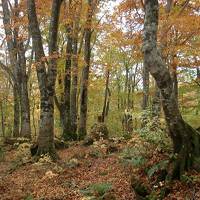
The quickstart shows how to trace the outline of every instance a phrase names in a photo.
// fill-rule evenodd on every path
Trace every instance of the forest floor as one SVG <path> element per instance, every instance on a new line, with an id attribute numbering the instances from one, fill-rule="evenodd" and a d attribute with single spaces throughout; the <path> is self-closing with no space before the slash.
<path id="1" fill-rule="evenodd" d="M 80 143 L 72 143 L 69 148 L 58 151 L 60 159 L 57 163 L 53 163 L 47 156 L 35 163 L 28 159 L 24 159 L 28 153 L 22 153 L 20 158 L 18 149 L 8 146 L 4 147 L 4 157 L 0 164 L 0 200 L 31 200 L 35 199 L 56 200 L 87 200 L 92 199 L 101 200 L 130 200 L 139 199 L 132 187 L 135 177 L 144 183 L 146 188 L 154 192 L 146 199 L 159 199 L 158 195 L 163 185 L 162 181 L 157 181 L 159 171 L 162 166 L 155 163 L 161 163 L 160 161 L 164 160 L 169 156 L 159 149 L 155 149 L 147 143 L 142 140 L 137 136 L 135 136 L 128 141 L 123 141 L 117 140 L 111 144 L 107 141 L 101 141 L 89 146 L 84 146 Z M 174 181 L 170 188 L 169 194 L 164 200 L 196 200 L 200 199 L 200 173 L 192 172 L 186 175 L 184 181 Z M 130 159 L 131 154 L 137 155 L 136 160 Z M 144 163 L 141 158 L 148 159 Z M 146 153 L 144 150 L 143 146 L 146 148 Z M 135 149 L 139 150 L 137 153 Z M 147 174 L 151 176 L 150 179 Z M 140 157 L 138 154 L 140 151 Z"/>

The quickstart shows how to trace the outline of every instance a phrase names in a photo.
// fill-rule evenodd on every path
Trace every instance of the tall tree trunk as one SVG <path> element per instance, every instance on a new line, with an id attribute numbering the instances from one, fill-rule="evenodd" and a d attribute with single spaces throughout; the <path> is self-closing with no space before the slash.
<path id="1" fill-rule="evenodd" d="M 19 137 L 20 133 L 19 134 L 20 118 L 20 104 L 19 93 L 20 89 L 18 81 L 18 66 L 16 49 L 16 42 L 14 39 L 13 30 L 12 32 L 11 25 L 11 15 L 8 7 L 8 3 L 6 0 L 2 0 L 3 16 L 3 20 L 4 28 L 7 40 L 6 39 L 8 51 L 9 55 L 10 63 L 12 67 L 13 75 L 14 78 L 13 83 L 14 87 L 13 85 L 14 106 L 14 113 L 13 132 L 13 136 L 15 137 Z"/>
<path id="2" fill-rule="evenodd" d="M 175 160 L 173 163 L 171 172 L 169 177 L 172 178 L 180 178 L 180 177 L 184 171 L 194 166 L 196 158 L 199 158 L 200 152 L 199 133 L 196 131 L 183 120 L 181 114 L 179 110 L 177 101 L 176 101 L 173 89 L 173 83 L 166 65 L 163 61 L 160 54 L 157 49 L 157 37 L 158 19 L 158 15 L 159 7 L 158 0 L 146 0 L 145 9 L 144 35 L 144 41 L 143 45 L 144 59 L 150 70 L 151 75 L 154 77 L 162 95 L 162 103 L 166 121 L 168 126 L 171 138 L 172 138 L 175 156 Z"/>
<path id="3" fill-rule="evenodd" d="M 197 81 L 196 79 L 198 86 L 197 91 L 198 105 L 196 111 L 196 115 L 200 114 L 199 113 L 200 105 L 200 70 L 198 66 L 197 68 L 197 69 L 196 73 L 197 71 L 196 76 Z"/>
<path id="4" fill-rule="evenodd" d="M 132 102 L 132 109 L 134 110 L 135 99 L 134 95 L 135 97 L 134 93 L 135 95 L 135 90 L 138 83 L 138 81 L 136 81 L 136 79 L 138 71 L 139 64 L 137 62 L 134 73 L 132 77 L 132 82 L 131 80 L 132 84 L 131 86 L 132 94 L 132 99 L 133 97 Z"/>
<path id="5" fill-rule="evenodd" d="M 31 132 L 30 113 L 30 106 L 28 92 L 28 79 L 26 71 L 26 62 L 25 51 L 23 45 L 23 43 L 19 42 L 18 48 L 19 52 L 19 56 L 20 74 L 21 79 L 20 88 L 21 89 L 20 93 L 21 99 L 20 97 L 21 103 L 21 134 L 19 134 L 23 137 L 31 138 Z"/>
<path id="6" fill-rule="evenodd" d="M 175 68 L 172 73 L 173 88 L 174 93 L 176 100 L 177 102 L 178 100 L 178 84 L 177 73 L 177 69 Z"/>
<path id="7" fill-rule="evenodd" d="M 72 82 L 71 95 L 70 100 L 71 98 L 71 106 L 70 110 L 71 122 L 71 128 L 74 134 L 77 130 L 77 121 L 78 111 L 77 106 L 78 106 L 77 102 L 78 98 L 77 99 L 78 87 L 78 60 L 80 52 L 82 48 L 82 39 L 83 41 L 82 37 L 80 43 L 80 48 L 78 51 L 78 40 L 80 25 L 80 17 L 82 9 L 82 0 L 79 1 L 79 6 L 76 7 L 74 20 L 73 29 L 73 48 L 72 67 Z"/>
<path id="8" fill-rule="evenodd" d="M 157 86 L 156 84 L 155 89 L 155 90 L 152 102 L 152 116 L 154 117 L 158 117 L 159 119 L 160 115 L 161 109 L 161 104 L 160 91 L 158 87 Z"/>
<path id="9" fill-rule="evenodd" d="M 129 77 L 129 66 L 128 68 L 127 64 L 125 60 L 125 86 L 124 90 L 125 88 L 124 93 L 125 93 L 124 96 L 124 104 L 126 109 L 128 109 L 128 97 L 129 99 L 128 91 Z"/>
<path id="10" fill-rule="evenodd" d="M 108 99 L 109 91 L 109 79 L 110 73 L 109 69 L 107 70 L 106 71 L 106 81 L 105 90 L 104 101 L 102 113 L 102 122 L 106 121 L 105 120 L 105 118 L 108 113 L 109 103 Z"/>
<path id="11" fill-rule="evenodd" d="M 172 62 L 172 70 L 171 75 L 173 83 L 173 89 L 175 97 L 178 103 L 178 82 L 177 67 L 176 60 L 177 58 L 176 57 L 178 56 L 174 55 L 172 59 L 173 59 Z"/>
<path id="12" fill-rule="evenodd" d="M 93 5 L 91 4 L 93 4 L 92 0 L 88 0 L 88 7 L 86 24 L 85 29 L 84 48 L 84 61 L 85 63 L 83 68 L 82 71 L 80 97 L 80 115 L 78 133 L 78 137 L 79 139 L 83 139 L 86 136 L 87 132 L 86 121 L 87 123 L 87 112 L 88 94 L 88 90 L 89 72 L 90 67 L 91 49 L 91 38 L 92 32 L 91 28 L 92 22 L 92 16 L 93 8 L 92 10 Z"/>
<path id="13" fill-rule="evenodd" d="M 143 94 L 142 109 L 145 110 L 146 110 L 148 106 L 149 96 L 149 71 L 148 62 L 147 64 L 145 60 L 144 59 L 143 66 L 143 76 L 142 74 L 143 82 Z"/>
<path id="14" fill-rule="evenodd" d="M 13 88 L 14 105 L 14 115 L 13 130 L 13 136 L 15 137 L 19 137 L 20 135 L 20 104 L 19 104 L 20 102 L 18 93 L 18 89 L 16 85 L 16 83 Z"/>
<path id="15" fill-rule="evenodd" d="M 37 75 L 39 84 L 40 96 L 40 117 L 39 134 L 37 142 L 38 144 L 37 155 L 45 154 L 47 153 L 54 159 L 58 158 L 55 150 L 54 139 L 54 103 L 55 87 L 55 83 L 57 71 L 57 63 L 55 58 L 55 54 L 57 57 L 57 38 L 59 18 L 61 4 L 63 0 L 53 0 L 52 4 L 51 17 L 49 31 L 49 53 L 50 59 L 48 65 L 48 71 L 46 71 L 45 62 L 44 60 L 45 56 L 42 42 L 42 38 L 37 18 L 36 12 L 35 1 L 33 0 L 27 0 L 28 15 L 29 25 L 29 29 L 32 37 L 34 52 L 35 50 L 35 58 L 37 63 Z"/>
<path id="16" fill-rule="evenodd" d="M 19 27 L 16 26 L 12 31 L 11 24 L 11 15 L 8 6 L 8 2 L 4 0 L 2 2 L 4 15 L 3 20 L 5 28 L 5 32 L 8 39 L 7 42 L 10 60 L 13 70 L 14 79 L 13 81 L 15 86 L 14 87 L 14 121 L 14 135 L 17 136 L 21 135 L 22 136 L 30 138 L 31 137 L 30 114 L 30 110 L 28 94 L 27 86 L 26 69 L 26 62 L 25 51 L 23 48 L 23 41 L 20 41 L 18 33 L 19 33 Z M 14 6 L 15 8 L 12 14 L 17 18 L 18 18 L 19 14 L 18 4 L 18 0 L 14 0 Z M 19 131 L 19 125 L 20 121 L 19 118 L 18 120 L 19 114 L 21 118 L 21 127 L 20 134 L 18 133 Z M 19 113 L 15 113 L 15 112 L 19 112 L 20 110 L 20 114 Z"/>
<path id="17" fill-rule="evenodd" d="M 121 107 L 121 101 L 120 103 L 121 98 L 121 96 L 120 93 L 121 95 L 121 90 L 120 79 L 121 78 L 117 77 L 117 106 L 119 111 Z"/>
<path id="18" fill-rule="evenodd" d="M 72 81 L 71 98 L 71 106 L 70 110 L 71 122 L 71 128 L 74 134 L 75 132 L 76 134 L 77 126 L 77 97 L 78 79 L 78 31 L 76 27 L 75 26 L 75 31 L 76 31 L 73 41 L 73 56 L 72 61 L 73 65 L 72 76 Z M 74 25 L 77 26 L 76 24 Z M 78 22 L 74 22 L 76 23 Z"/>
<path id="19" fill-rule="evenodd" d="M 131 85 L 132 80 L 132 76 L 131 71 L 129 77 L 128 82 L 128 86 L 127 101 L 127 105 L 128 109 L 131 109 L 132 107 L 132 99 L 131 96 L 132 98 L 131 94 L 132 84 Z"/>
<path id="20" fill-rule="evenodd" d="M 5 137 L 5 118 L 4 107 L 3 103 L 4 105 L 3 101 L 0 101 L 0 105 L 1 119 L 1 124 L 2 136 Z"/>
<path id="21" fill-rule="evenodd" d="M 108 94 L 106 107 L 105 110 L 105 117 L 107 117 L 109 112 L 110 106 L 111 90 L 110 92 L 109 86 L 107 89 Z"/>
<path id="22" fill-rule="evenodd" d="M 69 1 L 69 12 L 68 12 L 70 17 L 69 18 L 70 21 L 66 28 L 67 30 L 67 38 L 66 57 L 65 69 L 64 88 L 64 110 L 65 110 L 63 118 L 64 117 L 65 117 L 63 133 L 63 138 L 66 140 L 71 140 L 76 139 L 76 135 L 73 133 L 72 132 L 71 127 L 70 110 L 71 104 L 70 100 L 71 84 L 71 74 L 72 48 L 72 41 L 73 43 L 72 36 L 72 19 L 70 10 L 71 8 L 71 1 Z"/>

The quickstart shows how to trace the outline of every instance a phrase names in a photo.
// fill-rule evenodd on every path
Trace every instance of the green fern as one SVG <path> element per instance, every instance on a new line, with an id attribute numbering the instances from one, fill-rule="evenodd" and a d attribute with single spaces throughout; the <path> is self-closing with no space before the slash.
<path id="1" fill-rule="evenodd" d="M 88 196 L 95 196 L 99 197 L 99 198 L 103 196 L 112 189 L 112 184 L 110 183 L 106 183 L 106 182 L 104 183 L 96 183 L 92 184 L 88 187 L 84 189 L 81 189 L 80 191 L 83 195 Z"/>
<path id="2" fill-rule="evenodd" d="M 167 160 L 163 160 L 158 163 L 152 166 L 147 172 L 148 177 L 151 178 L 154 174 L 160 170 L 163 170 L 167 168 L 169 161 Z"/>

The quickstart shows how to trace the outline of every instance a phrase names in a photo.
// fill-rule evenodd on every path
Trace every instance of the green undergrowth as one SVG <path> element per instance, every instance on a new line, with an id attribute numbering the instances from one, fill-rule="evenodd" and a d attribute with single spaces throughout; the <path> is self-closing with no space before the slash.
<path id="1" fill-rule="evenodd" d="M 104 183 L 95 183 L 91 184 L 87 187 L 80 190 L 81 193 L 85 196 L 90 197 L 91 200 L 103 200 L 105 195 L 112 190 L 112 184 L 107 182 L 102 182 Z"/>

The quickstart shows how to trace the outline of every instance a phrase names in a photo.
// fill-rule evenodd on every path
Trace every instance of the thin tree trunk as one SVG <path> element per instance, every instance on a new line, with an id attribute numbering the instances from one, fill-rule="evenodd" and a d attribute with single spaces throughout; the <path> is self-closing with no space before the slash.
<path id="1" fill-rule="evenodd" d="M 125 78 L 125 86 L 124 90 L 125 88 L 124 93 L 125 93 L 124 98 L 124 106 L 127 110 L 128 106 L 128 100 L 129 96 L 128 93 L 128 89 L 129 75 L 129 69 L 126 63 L 126 60 L 125 63 L 125 73 L 126 71 Z"/>
<path id="2" fill-rule="evenodd" d="M 155 89 L 155 90 L 152 102 L 152 116 L 154 117 L 158 117 L 159 119 L 160 115 L 161 109 L 161 104 L 160 91 L 158 87 L 157 86 L 156 84 Z"/>
<path id="3" fill-rule="evenodd" d="M 199 67 L 197 67 L 197 71 L 195 72 L 197 72 L 196 76 L 197 80 L 196 79 L 198 86 L 197 91 L 198 105 L 196 111 L 196 115 L 200 114 L 199 113 L 200 105 L 200 71 Z"/>
<path id="4" fill-rule="evenodd" d="M 177 68 L 176 64 L 173 64 L 172 66 L 173 68 L 171 73 L 173 84 L 173 89 L 175 97 L 178 103 L 178 81 L 177 72 Z M 175 59 L 175 58 L 176 57 L 172 58 Z"/>
<path id="5" fill-rule="evenodd" d="M 71 104 L 70 100 L 71 82 L 71 70 L 72 52 L 72 41 L 73 43 L 72 36 L 72 24 L 71 20 L 72 20 L 70 9 L 71 9 L 71 1 L 69 1 L 69 12 L 68 12 L 70 17 L 69 19 L 70 21 L 68 25 L 67 26 L 67 38 L 66 57 L 65 69 L 64 88 L 64 114 L 63 112 L 65 118 L 63 119 L 65 120 L 63 126 L 64 124 L 63 134 L 63 138 L 66 140 L 71 140 L 76 139 L 76 135 L 72 133 L 71 127 L 70 110 Z"/>
<path id="6" fill-rule="evenodd" d="M 148 62 L 147 64 L 145 60 L 144 59 L 143 66 L 143 76 L 142 74 L 143 80 L 143 94 L 142 109 L 145 110 L 146 110 L 148 106 L 149 96 L 149 71 Z"/>
<path id="7" fill-rule="evenodd" d="M 18 46 L 19 52 L 19 56 L 20 70 L 21 82 L 20 86 L 21 92 L 21 99 L 20 97 L 21 103 L 21 134 L 19 134 L 23 137 L 31 138 L 31 131 L 30 114 L 30 106 L 28 92 L 28 78 L 26 72 L 26 62 L 25 51 L 22 43 L 21 42 Z"/>
<path id="8" fill-rule="evenodd" d="M 11 21 L 11 15 L 8 7 L 8 3 L 6 0 L 2 0 L 3 16 L 3 20 L 4 28 L 7 40 L 6 39 L 8 51 L 9 55 L 10 63 L 12 67 L 14 80 L 13 81 L 13 86 L 14 106 L 14 113 L 13 132 L 13 136 L 15 137 L 19 137 L 20 133 L 19 132 L 20 120 L 20 116 L 19 93 L 20 90 L 18 82 L 18 68 L 16 48 L 16 42 L 14 39 L 13 31 L 12 30 L 10 25 Z"/>
<path id="9" fill-rule="evenodd" d="M 132 77 L 132 74 L 129 75 L 128 83 L 128 87 L 127 100 L 127 105 L 128 109 L 132 108 L 131 101 L 131 83 L 132 79 L 131 81 Z"/>
<path id="10" fill-rule="evenodd" d="M 81 45 L 79 51 L 78 48 L 78 40 L 80 25 L 80 17 L 82 9 L 82 0 L 79 1 L 79 6 L 76 7 L 74 21 L 73 27 L 74 25 L 73 32 L 73 48 L 72 67 L 72 82 L 71 95 L 70 100 L 71 98 L 71 106 L 70 110 L 71 122 L 71 128 L 74 134 L 77 130 L 77 125 L 78 107 L 77 109 L 78 103 L 77 104 L 78 96 L 78 60 L 80 52 L 82 48 L 82 45 Z M 81 43 L 82 43 L 82 37 L 80 42 Z"/>
<path id="11" fill-rule="evenodd" d="M 77 97 L 78 79 L 78 34 L 76 34 L 73 40 L 73 64 L 72 77 L 72 81 L 71 98 L 71 106 L 70 110 L 71 114 L 70 113 L 71 119 L 71 126 L 73 133 L 76 133 L 77 127 Z"/>
<path id="12" fill-rule="evenodd" d="M 107 117 L 108 111 L 108 105 L 109 107 L 108 102 L 109 88 L 109 77 L 110 73 L 109 68 L 106 72 L 106 81 L 105 90 L 104 101 L 102 113 L 102 122 L 106 121 L 105 120 L 106 115 Z"/>
<path id="13" fill-rule="evenodd" d="M 2 136 L 5 137 L 5 116 L 3 104 L 3 101 L 0 101 L 0 106 L 1 118 L 1 122 Z"/>
<path id="14" fill-rule="evenodd" d="M 14 115 L 13 130 L 13 136 L 15 137 L 19 137 L 20 135 L 20 107 L 19 102 L 18 89 L 16 85 L 15 84 L 13 89 L 14 105 Z"/>
<path id="15" fill-rule="evenodd" d="M 174 87 L 173 91 L 174 90 L 175 97 L 178 102 L 178 82 L 177 75 L 177 71 L 175 71 L 177 70 L 173 71 L 172 77 L 173 81 L 173 89 Z"/>
<path id="16" fill-rule="evenodd" d="M 20 133 L 21 134 L 17 133 L 19 129 L 19 123 L 18 125 L 16 124 L 20 122 L 20 120 L 17 120 L 19 113 L 14 113 L 14 135 L 17 136 L 22 136 L 30 138 L 31 137 L 30 114 L 30 110 L 28 94 L 27 86 L 26 69 L 26 62 L 25 51 L 23 48 L 23 41 L 19 41 L 19 37 L 18 33 L 19 31 L 19 27 L 15 26 L 14 31 L 11 29 L 11 16 L 7 1 L 3 0 L 2 2 L 4 15 L 3 19 L 5 30 L 6 35 L 9 40 L 7 40 L 7 43 L 10 61 L 11 64 L 13 69 L 14 81 L 14 85 L 16 85 L 14 89 L 14 96 L 16 96 L 14 101 L 15 103 L 13 104 L 17 104 L 19 105 L 14 105 L 14 112 L 19 112 L 20 110 L 21 123 L 21 128 Z M 12 14 L 17 18 L 18 18 L 19 14 L 18 5 L 18 0 L 14 0 L 14 6 L 15 8 Z"/>
<path id="17" fill-rule="evenodd" d="M 122 97 L 120 95 L 121 91 L 120 80 L 118 76 L 117 79 L 117 102 L 118 110 L 120 110 L 121 106 L 120 98 Z"/>
<path id="18" fill-rule="evenodd" d="M 139 66 L 137 63 L 136 65 L 133 77 L 132 78 L 132 87 L 131 85 L 132 89 L 132 107 L 134 111 L 135 98 L 134 98 L 136 86 L 137 86 L 136 78 L 138 71 L 138 66 Z"/>
<path id="19" fill-rule="evenodd" d="M 32 105 L 33 103 L 32 112 L 32 121 L 34 132 L 34 136 L 36 139 L 37 133 L 36 127 L 35 116 L 35 110 L 36 106 L 35 103 L 35 99 L 33 99 Z"/>
<path id="20" fill-rule="evenodd" d="M 110 106 L 111 90 L 110 92 L 109 86 L 108 88 L 107 92 L 108 90 L 108 95 L 106 107 L 105 112 L 105 117 L 107 117 L 109 112 Z"/>
<path id="21" fill-rule="evenodd" d="M 90 67 L 91 49 L 91 38 L 92 32 L 91 28 L 92 22 L 92 11 L 93 13 L 92 6 L 92 0 L 88 0 L 88 5 L 87 18 L 85 31 L 84 46 L 84 60 L 85 64 L 82 70 L 81 88 L 80 93 L 80 115 L 78 133 L 78 137 L 80 140 L 84 138 L 85 137 L 87 133 L 87 129 L 86 125 L 87 121 L 87 112 L 88 90 L 89 72 Z"/>

